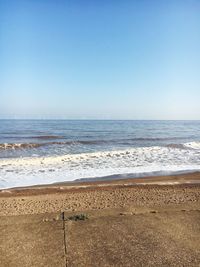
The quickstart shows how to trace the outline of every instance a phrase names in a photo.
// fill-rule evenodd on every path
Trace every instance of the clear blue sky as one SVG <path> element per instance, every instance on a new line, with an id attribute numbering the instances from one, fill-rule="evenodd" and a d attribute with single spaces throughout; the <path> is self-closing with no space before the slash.
<path id="1" fill-rule="evenodd" d="M 28 0 L 0 0 L 0 118 L 29 118 L 114 119 L 200 119 L 200 1 L 188 0 L 149 1 L 127 0 L 95 0 L 85 1 L 67 0 Z"/>

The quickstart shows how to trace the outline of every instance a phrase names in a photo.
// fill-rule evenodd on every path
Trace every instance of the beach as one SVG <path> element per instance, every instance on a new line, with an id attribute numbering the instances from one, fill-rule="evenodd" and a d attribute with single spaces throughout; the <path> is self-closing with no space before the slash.
<path id="1" fill-rule="evenodd" d="M 105 181 L 66 183 L 46 185 L 23 188 L 4 189 L 0 191 L 0 215 L 18 215 L 68 211 L 75 211 L 99 209 L 112 208 L 116 208 L 133 205 L 145 206 L 158 205 L 164 205 L 187 203 L 192 203 L 199 200 L 200 172 L 182 175 L 166 176 L 151 177 L 136 179 L 128 179 Z"/>
<path id="2" fill-rule="evenodd" d="M 200 231 L 199 227 L 200 215 L 200 121 L 106 121 L 18 120 L 2 120 L 0 135 L 0 266 L 66 267 L 77 266 L 89 267 L 98 266 L 128 266 L 132 267 L 153 266 L 190 266 L 195 267 L 200 266 Z"/>
<path id="3" fill-rule="evenodd" d="M 0 267 L 200 267 L 200 86 L 200 29 L 200 1 L 41 1 L 7 0 L 0 3 Z"/>
<path id="4" fill-rule="evenodd" d="M 0 241 L 0 260 L 4 266 L 114 266 L 200 266 L 200 231 L 199 227 L 200 215 L 200 172 L 193 173 L 169 176 L 150 177 L 137 179 L 126 179 L 106 181 L 76 182 L 37 186 L 23 188 L 3 189 L 0 193 L 0 230 L 1 234 Z M 83 220 L 79 219 L 81 213 L 85 216 Z"/>

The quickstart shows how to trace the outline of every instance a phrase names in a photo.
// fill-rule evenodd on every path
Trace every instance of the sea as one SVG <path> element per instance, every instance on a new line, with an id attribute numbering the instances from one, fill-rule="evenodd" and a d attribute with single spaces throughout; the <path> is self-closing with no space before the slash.
<path id="1" fill-rule="evenodd" d="M 76 181 L 101 179 L 105 180 L 118 178 L 141 177 L 147 177 L 153 175 L 164 175 L 200 171 L 200 121 L 176 121 L 114 120 L 0 120 L 0 189 L 41 184 L 48 184 L 67 181 Z"/>

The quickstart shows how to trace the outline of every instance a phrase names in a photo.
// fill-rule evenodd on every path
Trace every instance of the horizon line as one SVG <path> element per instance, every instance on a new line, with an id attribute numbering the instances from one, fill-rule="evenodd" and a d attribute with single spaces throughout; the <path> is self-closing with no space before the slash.
<path id="1" fill-rule="evenodd" d="M 95 118 L 97 119 L 85 118 L 74 119 L 66 118 L 1 118 L 0 116 L 0 120 L 50 120 L 54 121 L 52 120 L 75 121 L 200 121 L 200 119 L 111 119 Z"/>

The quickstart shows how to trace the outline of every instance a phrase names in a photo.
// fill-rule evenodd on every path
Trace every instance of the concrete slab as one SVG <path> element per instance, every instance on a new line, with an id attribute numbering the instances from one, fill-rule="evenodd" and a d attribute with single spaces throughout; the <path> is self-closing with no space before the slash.
<path id="1" fill-rule="evenodd" d="M 89 213 L 89 219 L 84 221 L 66 221 L 65 224 L 67 243 L 67 262 L 69 267 L 82 266 L 86 267 L 99 266 L 128 266 L 133 267 L 150 266 L 155 267 L 186 266 L 195 267 L 200 266 L 200 211 L 178 211 L 157 213 L 153 211 L 137 214 L 127 212 L 113 215 L 107 215 L 100 216 L 101 212 Z"/>
<path id="2" fill-rule="evenodd" d="M 8 216 L 0 217 L 0 267 L 27 267 L 25 266 L 38 267 L 42 266 L 49 267 L 82 267 L 106 266 L 155 267 L 186 266 L 195 267 L 200 266 L 200 212 L 197 206 L 193 204 L 193 211 L 190 206 L 183 206 L 150 208 L 144 207 L 137 207 L 83 211 L 89 217 L 84 220 L 78 220 L 68 219 L 72 216 L 81 214 L 76 212 L 56 213 L 40 215 Z"/>
<path id="3" fill-rule="evenodd" d="M 63 222 L 56 217 L 54 213 L 51 215 L 35 215 L 23 216 L 1 217 L 0 220 L 0 266 L 3 267 L 38 267 L 42 266 L 49 267 L 62 267 L 66 266 L 63 233 Z"/>

